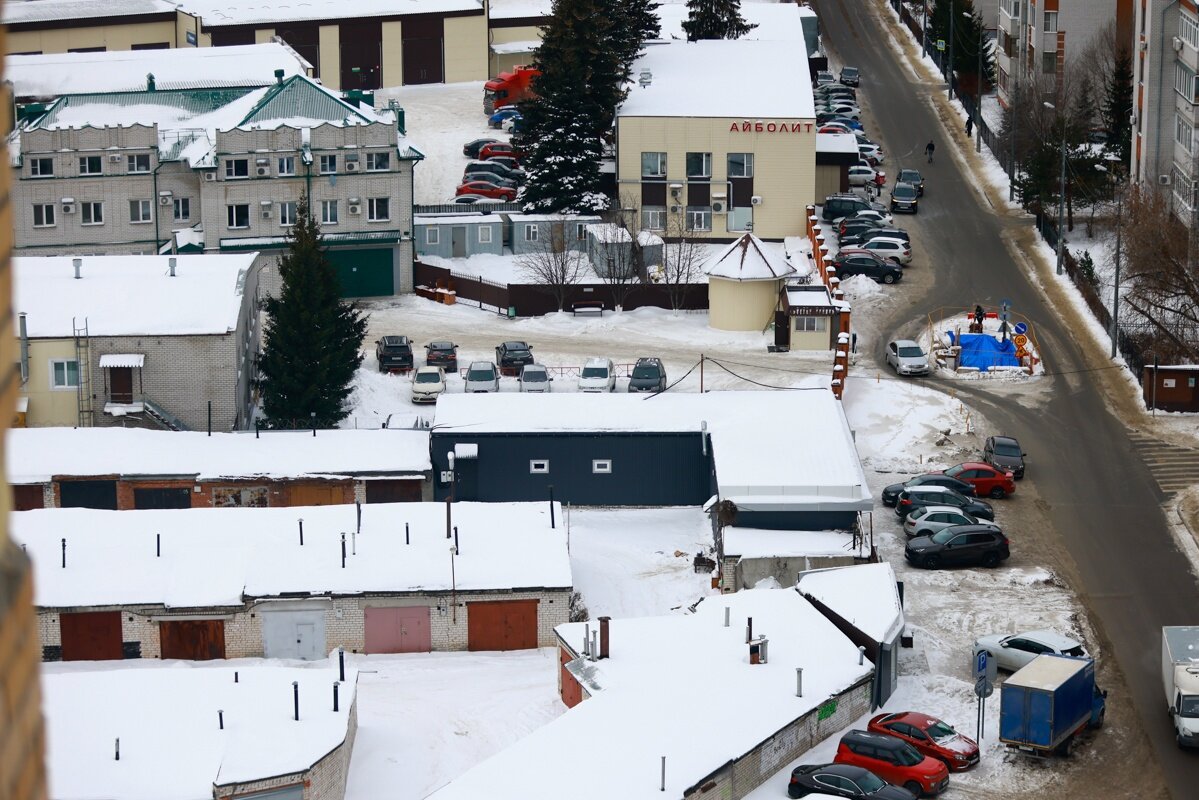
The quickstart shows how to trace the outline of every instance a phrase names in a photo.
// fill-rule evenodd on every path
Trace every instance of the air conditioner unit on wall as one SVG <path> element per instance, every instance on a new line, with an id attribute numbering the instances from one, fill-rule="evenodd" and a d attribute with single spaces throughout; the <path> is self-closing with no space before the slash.
<path id="1" fill-rule="evenodd" d="M 361 206 L 356 204 L 352 204 L 348 206 L 349 214 L 357 214 L 361 213 Z"/>
<path id="2" fill-rule="evenodd" d="M 672 205 L 669 207 L 670 213 L 681 213 L 682 207 L 678 205 Z"/>
<path id="3" fill-rule="evenodd" d="M 204 180 L 211 182 L 216 180 L 216 173 L 213 171 L 206 171 L 204 174 Z"/>
<path id="4" fill-rule="evenodd" d="M 256 175 L 259 177 L 266 177 L 270 175 L 270 171 L 268 167 L 261 166 L 256 168 Z"/>
<path id="5" fill-rule="evenodd" d="M 62 210 L 64 214 L 71 214 L 75 212 L 75 207 L 73 203 L 64 203 L 62 206 Z"/>
<path id="6" fill-rule="evenodd" d="M 1172 179 L 1171 175 L 1158 175 L 1158 181 L 1159 185 L 1168 186 L 1172 184 Z"/>
<path id="7" fill-rule="evenodd" d="M 346 168 L 347 172 L 355 172 L 359 170 L 359 163 L 356 161 L 346 161 Z"/>
<path id="8" fill-rule="evenodd" d="M 757 206 L 763 204 L 763 198 L 760 196 L 751 196 L 751 205 Z"/>
<path id="9" fill-rule="evenodd" d="M 159 196 L 159 204 L 162 206 L 169 206 L 172 204 L 172 200 L 171 196 L 167 195 Z"/>
<path id="10" fill-rule="evenodd" d="M 261 211 L 261 219 L 271 219 L 271 210 L 269 206 L 267 207 L 263 207 Z"/>
<path id="11" fill-rule="evenodd" d="M 1172 43 L 1173 49 L 1177 52 L 1183 49 L 1184 42 L 1179 36 L 1174 36 L 1172 39 Z"/>
<path id="12" fill-rule="evenodd" d="M 109 159 L 110 163 L 120 163 L 121 159 L 121 154 L 110 154 Z"/>
<path id="13" fill-rule="evenodd" d="M 726 202 L 722 200 L 713 200 L 711 203 L 711 209 L 714 214 L 723 214 L 727 212 Z"/>

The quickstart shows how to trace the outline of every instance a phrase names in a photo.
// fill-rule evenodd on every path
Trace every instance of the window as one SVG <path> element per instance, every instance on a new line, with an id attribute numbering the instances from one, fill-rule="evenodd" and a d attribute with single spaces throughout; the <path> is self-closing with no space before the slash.
<path id="1" fill-rule="evenodd" d="M 530 467 L 529 468 L 530 474 L 549 474 L 549 464 L 548 460 L 533 459 L 529 463 Z"/>
<path id="2" fill-rule="evenodd" d="M 248 159 L 242 158 L 237 159 L 230 159 L 225 162 L 225 179 L 233 179 L 248 178 L 249 174 L 249 163 Z"/>
<path id="3" fill-rule="evenodd" d="M 1175 140 L 1180 145 L 1189 153 L 1191 151 L 1193 135 L 1193 128 L 1184 118 L 1181 114 L 1176 113 L 1176 125 Z"/>
<path id="4" fill-rule="evenodd" d="M 666 217 L 667 209 L 664 207 L 647 207 L 642 208 L 642 228 L 648 230 L 664 230 L 666 226 Z"/>
<path id="5" fill-rule="evenodd" d="M 296 224 L 297 210 L 297 203 L 293 201 L 279 202 L 279 221 L 282 226 L 292 226 Z"/>
<path id="6" fill-rule="evenodd" d="M 586 238 L 586 231 L 587 223 L 577 223 L 576 226 L 576 237 L 575 237 L 577 241 L 584 241 Z"/>
<path id="7" fill-rule="evenodd" d="M 150 155 L 148 154 L 131 154 L 127 155 L 127 172 L 132 173 L 146 173 L 150 171 Z"/>
<path id="8" fill-rule="evenodd" d="M 482 225 L 478 227 L 478 242 L 482 244 L 490 244 L 492 241 L 492 228 L 487 225 Z"/>
<path id="9" fill-rule="evenodd" d="M 1054 11 L 1044 11 L 1044 24 L 1043 29 L 1045 33 L 1058 32 L 1058 12 Z"/>
<path id="10" fill-rule="evenodd" d="M 231 229 L 243 229 L 249 227 L 249 204 L 234 204 L 227 206 L 227 227 Z"/>
<path id="11" fill-rule="evenodd" d="M 667 154 L 663 152 L 643 152 L 641 155 L 642 169 L 642 177 L 666 178 Z"/>
<path id="12" fill-rule="evenodd" d="M 1175 200 L 1183 207 L 1189 211 L 1192 202 L 1191 191 L 1191 182 L 1189 176 L 1177 163 L 1172 166 L 1171 177 L 1172 189 Z"/>
<path id="13" fill-rule="evenodd" d="M 78 158 L 79 172 L 80 175 L 97 175 L 102 173 L 102 160 L 100 156 L 83 156 Z"/>
<path id="14" fill-rule="evenodd" d="M 33 227 L 53 227 L 55 224 L 55 206 L 52 204 L 33 204 Z"/>
<path id="15" fill-rule="evenodd" d="M 690 152 L 686 154 L 686 174 L 688 178 L 707 178 L 711 176 L 712 170 L 712 157 L 711 153 L 692 153 Z"/>
<path id="16" fill-rule="evenodd" d="M 136 224 L 143 223 L 147 223 L 152 220 L 151 213 L 151 200 L 129 200 L 129 221 Z"/>
<path id="17" fill-rule="evenodd" d="M 592 474 L 612 474 L 612 463 L 611 459 L 592 460 Z"/>
<path id="18" fill-rule="evenodd" d="M 51 389 L 73 389 L 79 386 L 78 362 L 73 359 L 51 360 Z"/>
<path id="19" fill-rule="evenodd" d="M 1180 61 L 1175 61 L 1174 87 L 1177 93 L 1183 96 L 1189 102 L 1193 102 L 1195 77 L 1196 73 Z"/>
<path id="20" fill-rule="evenodd" d="M 52 177 L 54 174 L 54 160 L 51 158 L 33 158 L 30 163 L 30 171 L 31 177 Z"/>
<path id="21" fill-rule="evenodd" d="M 386 152 L 368 152 L 366 155 L 366 171 L 386 171 L 390 169 L 390 154 Z"/>
<path id="22" fill-rule="evenodd" d="M 173 202 L 173 217 L 174 221 L 186 221 L 190 219 L 190 198 L 175 198 Z"/>
<path id="23" fill-rule="evenodd" d="M 295 156 L 282 156 L 277 159 L 277 171 L 280 176 L 290 176 L 296 174 Z"/>
<path id="24" fill-rule="evenodd" d="M 688 206 L 686 209 L 686 227 L 689 230 L 702 231 L 710 231 L 712 222 L 712 213 L 710 207 Z"/>
<path id="25" fill-rule="evenodd" d="M 523 233 L 524 241 L 529 242 L 537 241 L 539 237 L 539 228 L 537 224 L 525 224 Z"/>
<path id="26" fill-rule="evenodd" d="M 324 224 L 338 224 L 338 201 L 334 200 L 321 200 L 321 222 Z"/>
<path id="27" fill-rule="evenodd" d="M 1180 26 L 1179 35 L 1192 49 L 1199 49 L 1199 21 L 1184 10 L 1180 15 Z"/>
<path id="28" fill-rule="evenodd" d="M 81 220 L 81 224 L 86 225 L 99 225 L 104 224 L 103 203 L 99 202 L 84 202 L 80 204 Z"/>
<path id="29" fill-rule="evenodd" d="M 1056 71 L 1057 63 L 1057 56 L 1056 52 L 1047 52 L 1042 54 L 1042 58 L 1043 62 L 1042 67 L 1044 73 L 1053 73 Z"/>
<path id="30" fill-rule="evenodd" d="M 426 228 L 426 243 L 430 245 L 435 245 L 439 244 L 439 229 L 435 227 Z"/>
<path id="31" fill-rule="evenodd" d="M 754 171 L 754 153 L 730 153 L 727 157 L 727 177 L 731 178 L 742 177 L 753 177 Z"/>
<path id="32" fill-rule="evenodd" d="M 337 173 L 337 155 L 321 155 L 319 158 L 319 172 L 323 174 Z"/>
<path id="33" fill-rule="evenodd" d="M 826 330 L 826 317 L 796 317 L 794 330 L 797 332 L 822 332 Z"/>
<path id="34" fill-rule="evenodd" d="M 390 205 L 389 198 L 368 198 L 368 220 L 373 222 L 386 221 L 390 220 Z"/>

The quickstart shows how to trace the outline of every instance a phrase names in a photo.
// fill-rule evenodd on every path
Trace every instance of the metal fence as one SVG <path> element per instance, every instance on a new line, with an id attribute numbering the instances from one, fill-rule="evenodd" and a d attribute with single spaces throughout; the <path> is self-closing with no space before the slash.
<path id="1" fill-rule="evenodd" d="M 472 204 L 437 204 L 413 205 L 413 214 L 477 214 L 481 215 L 501 213 L 522 213 L 522 206 L 518 203 L 490 202 L 479 202 Z"/>

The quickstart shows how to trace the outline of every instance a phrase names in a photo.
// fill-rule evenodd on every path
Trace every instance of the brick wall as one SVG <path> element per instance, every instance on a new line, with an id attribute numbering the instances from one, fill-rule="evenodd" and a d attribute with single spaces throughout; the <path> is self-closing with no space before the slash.
<path id="1" fill-rule="evenodd" d="M 235 481 L 145 480 L 118 480 L 116 476 L 90 476 L 86 479 L 106 479 L 117 480 L 117 506 L 120 511 L 134 509 L 134 490 L 141 488 L 185 488 L 189 489 L 192 508 L 219 507 L 291 507 L 295 505 L 293 494 L 295 490 L 303 491 L 304 487 L 334 487 L 336 491 L 330 492 L 342 503 L 348 504 L 365 495 L 362 482 L 349 479 L 337 480 L 284 480 L 265 482 L 258 480 Z M 61 480 L 57 479 L 43 487 L 45 508 L 61 508 Z M 193 491 L 197 485 L 201 488 L 199 492 Z"/>

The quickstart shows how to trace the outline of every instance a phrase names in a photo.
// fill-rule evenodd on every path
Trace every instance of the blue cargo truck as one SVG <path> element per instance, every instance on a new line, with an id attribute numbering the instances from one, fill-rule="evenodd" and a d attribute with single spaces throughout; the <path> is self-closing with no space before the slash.
<path id="1" fill-rule="evenodd" d="M 1092 659 L 1053 655 L 1041 655 L 1015 673 L 1002 684 L 1000 692 L 1000 740 L 1010 748 L 1031 756 L 1068 755 L 1078 734 L 1088 727 L 1099 728 L 1104 722 L 1106 693 L 1098 688 L 1095 682 L 1095 665 Z"/>

